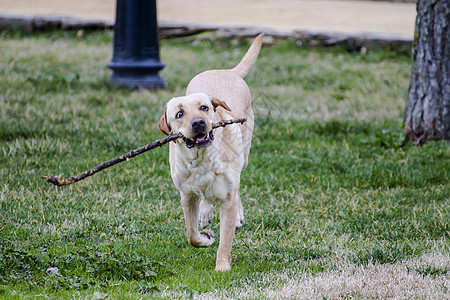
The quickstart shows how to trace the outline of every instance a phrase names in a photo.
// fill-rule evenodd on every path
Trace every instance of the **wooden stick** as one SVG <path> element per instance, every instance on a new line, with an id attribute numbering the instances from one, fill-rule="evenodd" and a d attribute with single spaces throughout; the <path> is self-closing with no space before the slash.
<path id="1" fill-rule="evenodd" d="M 71 184 L 77 182 L 105 169 L 109 167 L 134 157 L 157 147 L 163 146 L 165 144 L 175 140 L 184 136 L 179 133 L 177 134 L 171 134 L 164 138 L 155 141 L 137 149 L 131 151 L 118 157 L 102 163 L 94 167 L 75 176 L 65 179 L 61 179 L 57 177 L 53 176 L 42 176 L 46 181 L 53 184 L 57 186 L 62 186 Z M 244 118 L 240 119 L 230 120 L 222 120 L 216 123 L 213 123 L 212 128 L 215 129 L 220 127 L 224 127 L 231 124 L 238 123 L 243 124 L 247 120 Z"/>

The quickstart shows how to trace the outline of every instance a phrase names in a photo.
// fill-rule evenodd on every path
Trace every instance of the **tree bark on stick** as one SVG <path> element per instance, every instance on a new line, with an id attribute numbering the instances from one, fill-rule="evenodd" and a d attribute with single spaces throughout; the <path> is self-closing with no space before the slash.
<path id="1" fill-rule="evenodd" d="M 71 184 L 77 182 L 105 169 L 109 167 L 134 157 L 157 147 L 163 146 L 165 144 L 175 140 L 184 137 L 180 134 L 171 134 L 166 137 L 155 141 L 137 149 L 131 151 L 118 157 L 102 163 L 75 176 L 66 179 L 62 179 L 54 176 L 42 176 L 46 181 L 53 184 L 57 186 L 62 186 Z M 220 127 L 224 127 L 231 124 L 238 123 L 242 124 L 247 121 L 244 117 L 240 119 L 230 120 L 222 120 L 216 123 L 212 123 L 212 128 L 215 129 Z"/>
<path id="2" fill-rule="evenodd" d="M 413 64 L 405 114 L 405 124 L 404 128 L 407 139 L 421 145 L 431 140 L 450 140 L 450 0 L 419 0 L 417 4 L 417 14 L 413 53 Z"/>

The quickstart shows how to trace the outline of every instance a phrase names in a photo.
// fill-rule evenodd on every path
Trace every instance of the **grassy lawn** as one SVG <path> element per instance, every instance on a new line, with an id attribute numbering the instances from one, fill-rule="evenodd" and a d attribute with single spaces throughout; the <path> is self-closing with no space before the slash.
<path id="1" fill-rule="evenodd" d="M 205 69 L 234 67 L 246 50 L 249 44 L 205 39 L 199 42 L 189 39 L 162 41 L 161 55 L 166 67 L 161 74 L 170 86 L 167 90 L 155 92 L 133 92 L 113 87 L 109 81 L 110 72 L 105 66 L 111 58 L 112 33 L 91 33 L 77 39 L 76 33 L 61 32 L 31 36 L 0 35 L 0 195 L 0 299 L 21 299 L 28 297 L 57 299 L 226 298 L 316 298 L 320 299 L 387 298 L 450 298 L 450 146 L 448 142 L 433 142 L 421 147 L 403 143 L 402 121 L 411 65 L 409 55 L 376 48 L 363 55 L 336 48 L 297 47 L 294 42 L 281 42 L 262 50 L 258 62 L 247 78 L 254 99 L 255 131 L 249 165 L 242 177 L 242 196 L 245 212 L 245 226 L 236 232 L 232 254 L 232 272 L 214 273 L 217 240 L 210 249 L 195 249 L 187 244 L 179 197 L 170 179 L 167 147 L 158 148 L 73 185 L 59 188 L 46 183 L 40 176 L 51 175 L 67 177 L 162 137 L 156 126 L 165 104 L 171 97 L 181 95 L 190 79 Z M 211 229 L 218 235 L 218 213 Z"/>

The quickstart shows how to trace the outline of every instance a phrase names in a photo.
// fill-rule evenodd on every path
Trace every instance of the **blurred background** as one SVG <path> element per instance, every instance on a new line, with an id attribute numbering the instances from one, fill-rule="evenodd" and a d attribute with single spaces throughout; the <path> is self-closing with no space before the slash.
<path id="1" fill-rule="evenodd" d="M 413 36 L 416 11 L 415 0 L 370 1 L 350 0 L 230 0 L 165 0 L 157 2 L 159 21 L 168 21 L 186 23 L 196 23 L 220 25 L 259 26 L 288 31 L 301 30 L 327 31 L 347 33 L 375 33 L 391 35 Z M 26 14 L 47 16 L 66 15 L 79 18 L 109 20 L 113 20 L 115 15 L 115 0 L 80 0 L 76 1 L 62 0 L 0 0 L 0 13 Z"/>

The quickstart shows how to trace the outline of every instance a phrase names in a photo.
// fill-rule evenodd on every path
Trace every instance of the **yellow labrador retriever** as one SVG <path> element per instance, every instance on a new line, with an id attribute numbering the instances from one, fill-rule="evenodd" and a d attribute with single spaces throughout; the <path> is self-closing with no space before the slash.
<path id="1" fill-rule="evenodd" d="M 199 231 L 198 222 L 203 228 L 208 226 L 213 217 L 213 204 L 220 204 L 220 239 L 215 270 L 229 270 L 231 261 L 231 249 L 236 227 L 241 227 L 244 217 L 240 194 L 240 173 L 247 167 L 254 123 L 254 119 L 249 88 L 243 79 L 256 61 L 262 44 L 263 34 L 259 34 L 239 64 L 231 70 L 211 70 L 203 72 L 192 79 L 187 88 L 186 96 L 174 98 L 167 103 L 164 114 L 157 125 L 164 134 L 180 133 L 185 137 L 170 143 L 170 163 L 172 179 L 181 196 L 181 202 L 185 218 L 188 242 L 195 247 L 208 247 L 215 241 L 212 232 L 208 230 Z M 221 119 L 248 118 L 245 124 L 235 124 L 212 131 L 212 123 Z"/>

